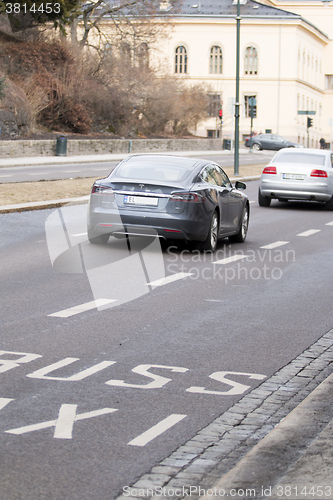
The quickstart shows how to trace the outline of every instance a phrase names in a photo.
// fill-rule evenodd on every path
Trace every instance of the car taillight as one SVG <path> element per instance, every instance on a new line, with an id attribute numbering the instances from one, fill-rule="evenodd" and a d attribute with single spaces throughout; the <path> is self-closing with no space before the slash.
<path id="1" fill-rule="evenodd" d="M 175 193 L 171 195 L 170 200 L 180 202 L 182 202 L 201 203 L 205 201 L 205 199 L 202 195 L 195 193 L 186 192 L 182 192 L 180 193 Z"/>
<path id="2" fill-rule="evenodd" d="M 313 169 L 311 172 L 310 176 L 312 177 L 316 177 L 327 178 L 328 176 L 326 171 L 325 170 L 317 169 Z"/>
<path id="3" fill-rule="evenodd" d="M 106 194 L 113 195 L 114 193 L 113 189 L 109 187 L 97 185 L 93 185 L 92 190 L 91 192 L 94 194 Z"/>
<path id="4" fill-rule="evenodd" d="M 277 174 L 277 170 L 275 166 L 268 166 L 266 167 L 265 167 L 262 173 L 265 174 Z"/>

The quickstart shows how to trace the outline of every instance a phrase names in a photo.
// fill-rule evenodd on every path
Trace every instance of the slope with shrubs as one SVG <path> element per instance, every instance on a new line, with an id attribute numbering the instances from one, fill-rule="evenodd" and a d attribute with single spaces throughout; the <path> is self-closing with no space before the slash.
<path id="1" fill-rule="evenodd" d="M 206 116 L 207 104 L 207 91 L 198 87 L 187 88 L 180 80 L 169 76 L 159 77 L 150 69 L 130 66 L 111 56 L 101 59 L 95 58 L 63 41 L 37 41 L 1 40 L 0 65 L 5 76 L 5 96 L 1 102 L 2 109 L 9 109 L 14 113 L 21 135 L 43 130 L 82 134 L 88 134 L 93 131 L 102 132 L 110 132 L 122 136 L 145 135 L 159 134 L 163 136 L 166 132 L 179 135 L 185 134 Z"/>

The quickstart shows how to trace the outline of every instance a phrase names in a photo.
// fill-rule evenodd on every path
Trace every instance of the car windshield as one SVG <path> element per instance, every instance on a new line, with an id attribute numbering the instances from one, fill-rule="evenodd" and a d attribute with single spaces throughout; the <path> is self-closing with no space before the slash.
<path id="1" fill-rule="evenodd" d="M 284 151 L 278 154 L 274 160 L 274 162 L 285 163 L 297 163 L 302 164 L 319 165 L 323 166 L 325 163 L 325 155 L 316 154 L 292 153 L 286 152 Z"/>
<path id="2" fill-rule="evenodd" d="M 173 158 L 159 158 L 155 159 L 145 158 L 134 158 L 120 165 L 116 173 L 117 177 L 128 179 L 143 180 L 147 181 L 151 180 L 158 181 L 183 181 L 193 170 L 194 163 L 191 159 L 188 163 L 186 160 Z"/>

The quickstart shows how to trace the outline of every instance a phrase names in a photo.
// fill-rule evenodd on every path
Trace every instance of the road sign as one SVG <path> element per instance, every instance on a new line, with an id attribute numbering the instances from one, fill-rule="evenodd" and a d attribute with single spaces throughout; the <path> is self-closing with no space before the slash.
<path id="1" fill-rule="evenodd" d="M 315 115 L 316 113 L 316 111 L 312 111 L 306 110 L 308 111 L 298 111 L 298 114 L 301 115 Z"/>

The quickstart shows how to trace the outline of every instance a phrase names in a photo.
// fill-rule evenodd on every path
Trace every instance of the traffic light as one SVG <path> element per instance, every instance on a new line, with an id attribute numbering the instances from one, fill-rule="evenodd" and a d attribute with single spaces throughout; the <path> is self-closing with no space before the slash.
<path id="1" fill-rule="evenodd" d="M 309 117 L 307 117 L 307 128 L 309 128 L 313 126 L 313 119 Z"/>
<path id="2" fill-rule="evenodd" d="M 219 117 L 222 122 L 223 116 L 223 112 L 221 108 L 219 111 Z"/>

